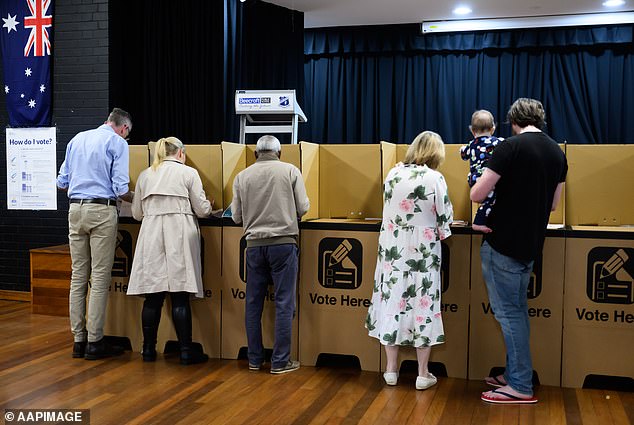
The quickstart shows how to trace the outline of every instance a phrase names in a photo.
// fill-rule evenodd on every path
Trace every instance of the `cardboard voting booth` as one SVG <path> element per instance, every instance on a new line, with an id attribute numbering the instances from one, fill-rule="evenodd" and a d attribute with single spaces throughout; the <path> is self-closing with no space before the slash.
<path id="1" fill-rule="evenodd" d="M 300 306 L 299 310 L 300 326 L 300 359 L 303 364 L 315 365 L 321 353 L 354 356 L 358 358 L 362 369 L 376 371 L 380 369 L 380 347 L 378 341 L 368 337 L 364 324 L 372 292 L 374 270 L 378 246 L 377 220 L 382 214 L 382 161 L 380 145 L 318 145 L 302 142 L 300 146 L 301 156 L 301 168 L 311 205 L 309 212 L 304 218 L 312 221 L 302 224 L 300 264 Z M 329 256 L 327 263 L 323 263 L 325 256 Z"/>
<path id="2" fill-rule="evenodd" d="M 564 184 L 563 190 L 560 198 L 559 203 L 555 211 L 552 211 L 549 218 L 549 224 L 557 225 L 561 225 L 566 224 L 565 217 L 566 200 L 566 196 L 567 184 Z M 560 147 L 565 155 L 567 150 L 567 145 L 563 144 L 559 144 Z"/>
<path id="3" fill-rule="evenodd" d="M 220 145 L 185 145 L 186 159 L 185 164 L 196 169 L 201 179 L 205 193 L 208 199 L 214 201 L 213 209 L 223 208 L 223 199 L 222 176 L 223 169 L 222 158 L 222 151 Z"/>
<path id="4" fill-rule="evenodd" d="M 397 162 L 399 162 L 398 157 L 399 155 L 404 156 L 404 153 L 401 152 L 402 148 L 399 149 L 400 145 L 398 145 L 384 141 L 380 141 L 381 151 L 381 179 L 382 183 L 384 183 L 390 170 L 392 169 Z"/>
<path id="5" fill-rule="evenodd" d="M 109 297 L 104 328 L 104 334 L 110 336 L 125 337 L 129 339 L 133 351 L 140 352 L 143 339 L 141 321 L 141 314 L 143 303 L 143 298 L 139 296 L 130 296 L 126 294 L 139 231 L 140 224 L 131 219 L 120 219 L 115 254 L 115 258 L 112 271 L 112 280 L 109 290 Z"/>
<path id="6" fill-rule="evenodd" d="M 246 168 L 247 160 L 247 151 L 244 145 L 228 142 L 221 142 L 223 168 L 222 173 L 223 195 L 223 208 L 225 209 L 229 207 L 233 198 L 233 187 L 232 187 L 235 176 L 241 171 Z"/>
<path id="7" fill-rule="evenodd" d="M 631 192 L 634 185 L 634 145 L 568 145 L 566 150 L 569 168 L 566 183 L 566 224 L 574 226 L 583 225 L 617 226 L 624 225 L 634 225 L 634 197 Z"/>
<path id="8" fill-rule="evenodd" d="M 533 367 L 537 373 L 541 384 L 560 386 L 562 328 L 563 312 L 562 308 L 563 296 L 565 240 L 562 236 L 546 237 L 542 258 L 535 261 L 528 289 L 528 312 L 530 324 L 530 343 Z M 480 254 L 481 236 L 473 236 L 472 252 L 469 362 L 469 379 L 480 380 L 489 375 L 494 367 L 505 368 L 505 347 L 503 337 L 490 305 L 485 283 L 482 276 Z"/>
<path id="9" fill-rule="evenodd" d="M 634 232 L 627 225 L 634 224 L 634 199 L 630 195 L 634 172 L 629 165 L 634 158 L 634 147 L 627 145 L 575 146 L 566 146 L 569 168 L 564 201 L 551 216 L 550 223 L 591 224 L 595 227 L 577 227 L 564 231 L 549 231 L 541 260 L 536 262 L 529 290 L 529 309 L 533 363 L 542 384 L 581 387 L 588 375 L 632 376 L 630 330 L 634 322 L 633 297 Z M 381 371 L 385 360 L 380 343 L 367 335 L 364 323 L 371 295 L 382 206 L 382 185 L 388 171 L 405 156 L 408 146 L 384 142 L 372 145 L 324 145 L 302 142 L 298 145 L 283 145 L 281 160 L 299 167 L 312 205 L 300 228 L 300 266 L 297 313 L 293 326 L 293 353 L 306 365 L 315 365 L 320 354 L 356 355 L 363 370 Z M 447 343 L 433 347 L 430 361 L 443 363 L 449 376 L 482 379 L 494 368 L 505 366 L 503 338 L 490 306 L 481 273 L 479 250 L 481 238 L 466 229 L 454 228 L 454 235 L 443 243 L 443 316 Z M 244 326 L 245 266 L 243 228 L 219 222 L 201 225 L 205 299 L 192 301 L 194 338 L 213 357 L 236 358 L 247 344 Z M 119 233 L 105 333 L 130 338 L 134 350 L 140 350 L 142 342 L 140 319 L 143 298 L 124 295 L 140 224 L 123 219 Z M 187 164 L 198 170 L 209 198 L 214 197 L 216 207 L 228 208 L 232 199 L 232 186 L 235 175 L 255 162 L 255 146 L 224 142 L 220 145 L 187 145 Z M 457 154 L 458 145 L 447 145 L 446 160 L 439 169 L 447 182 L 456 220 L 471 221 L 472 210 L 466 178 L 469 164 Z M 148 146 L 131 146 L 130 161 L 131 189 L 141 171 L 149 166 L 153 143 Z M 263 322 L 265 348 L 272 348 L 275 310 L 272 296 L 266 298 Z M 167 340 L 176 340 L 167 300 L 159 333 L 159 351 Z M 400 360 L 415 359 L 414 350 L 401 349 Z M 599 355 L 591 346 L 610 347 Z"/>
<path id="10" fill-rule="evenodd" d="M 568 145 L 566 150 L 569 168 L 566 184 L 566 224 L 573 226 L 566 237 L 565 281 L 562 385 L 568 387 L 582 387 L 588 375 L 599 375 L 634 378 L 632 333 L 634 320 L 634 231 L 634 198 L 632 194 L 634 150 L 634 145 Z"/>
<path id="11" fill-rule="evenodd" d="M 470 276 L 471 237 L 466 229 L 454 228 L 452 236 L 442 242 L 442 255 L 441 274 L 442 290 L 441 294 L 442 306 L 442 316 L 445 334 L 445 343 L 432 346 L 430 362 L 442 363 L 449 377 L 467 379 L 469 329 L 469 310 L 470 296 L 469 292 Z M 417 361 L 415 349 L 402 346 L 399 351 L 399 364 L 406 360 Z M 382 370 L 385 370 L 386 359 L 383 351 L 381 351 L 381 358 Z"/>
<path id="12" fill-rule="evenodd" d="M 562 386 L 578 388 L 582 387 L 588 375 L 599 375 L 634 378 L 634 301 L 634 228 L 625 228 L 573 227 L 572 233 L 566 240 L 564 317 Z"/>
<path id="13" fill-rule="evenodd" d="M 378 247 L 378 235 L 375 224 L 348 222 L 346 231 L 333 230 L 332 226 L 342 228 L 342 223 L 338 221 L 324 221 L 305 223 L 311 227 L 302 229 L 301 234 L 299 303 L 299 358 L 302 364 L 312 366 L 316 364 L 320 354 L 350 355 L 357 357 L 363 370 L 380 371 L 380 345 L 378 340 L 369 337 L 364 326 L 373 291 L 373 279 Z"/>
<path id="14" fill-rule="evenodd" d="M 310 204 L 309 210 L 301 220 L 309 220 L 319 218 L 320 205 L 319 196 L 320 168 L 319 169 L 320 159 L 320 146 L 314 143 L 300 142 L 300 166 Z"/>
<path id="15" fill-rule="evenodd" d="M 460 157 L 459 150 L 459 145 L 445 145 L 446 153 L 445 160 L 440 166 L 438 171 L 442 173 L 448 186 L 448 193 L 454 209 L 454 221 L 464 221 L 470 223 L 471 212 L 470 191 L 467 180 L 467 175 L 469 171 L 469 165 L 467 161 L 463 161 Z"/>
<path id="16" fill-rule="evenodd" d="M 129 189 L 134 191 L 139 174 L 147 168 L 151 162 L 150 162 L 148 145 L 129 145 L 129 172 L 130 180 Z"/>
<path id="17" fill-rule="evenodd" d="M 378 143 L 373 145 L 320 145 L 319 150 L 319 218 L 344 218 L 362 220 L 368 218 L 380 218 L 382 214 L 382 183 L 381 147 Z"/>

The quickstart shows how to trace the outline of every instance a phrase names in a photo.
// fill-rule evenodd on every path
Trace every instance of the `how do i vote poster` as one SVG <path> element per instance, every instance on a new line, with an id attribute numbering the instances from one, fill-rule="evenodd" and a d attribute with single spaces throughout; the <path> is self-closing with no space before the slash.
<path id="1" fill-rule="evenodd" d="M 40 127 L 38 128 L 6 128 L 7 191 L 7 208 L 17 210 L 57 210 L 56 171 L 56 127 Z"/>

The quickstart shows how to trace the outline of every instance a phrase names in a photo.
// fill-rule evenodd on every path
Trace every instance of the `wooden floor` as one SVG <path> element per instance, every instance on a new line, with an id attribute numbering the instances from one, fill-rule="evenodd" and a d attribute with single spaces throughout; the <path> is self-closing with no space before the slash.
<path id="1" fill-rule="evenodd" d="M 203 365 L 183 367 L 174 359 L 161 358 L 155 363 L 142 363 L 139 353 L 127 353 L 114 359 L 91 361 L 71 358 L 71 339 L 67 318 L 31 314 L 28 303 L 0 300 L 0 411 L 7 408 L 90 409 L 91 424 L 196 424 L 339 424 L 390 424 L 634 424 L 634 393 L 597 390 L 577 390 L 543 386 L 537 389 L 538 405 L 508 406 L 490 405 L 479 400 L 479 393 L 487 388 L 483 383 L 442 377 L 437 386 L 425 391 L 414 390 L 414 376 L 404 376 L 396 387 L 385 387 L 380 374 L 333 368 L 302 367 L 296 372 L 277 376 L 264 372 L 249 372 L 246 361 L 214 359 Z"/>

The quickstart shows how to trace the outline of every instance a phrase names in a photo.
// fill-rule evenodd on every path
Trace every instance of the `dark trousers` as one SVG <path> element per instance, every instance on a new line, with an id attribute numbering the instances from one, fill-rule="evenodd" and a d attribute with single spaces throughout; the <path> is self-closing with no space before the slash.
<path id="1" fill-rule="evenodd" d="M 264 360 L 264 353 L 262 337 L 261 319 L 266 293 L 269 288 L 269 283 L 273 282 L 273 291 L 276 311 L 275 318 L 275 338 L 271 362 L 271 368 L 280 368 L 286 366 L 290 358 L 292 323 L 295 312 L 296 291 L 299 251 L 297 245 L 292 244 L 249 247 L 246 254 L 247 266 L 247 281 L 245 319 L 248 344 L 248 355 L 249 363 L 253 365 L 260 365 Z"/>

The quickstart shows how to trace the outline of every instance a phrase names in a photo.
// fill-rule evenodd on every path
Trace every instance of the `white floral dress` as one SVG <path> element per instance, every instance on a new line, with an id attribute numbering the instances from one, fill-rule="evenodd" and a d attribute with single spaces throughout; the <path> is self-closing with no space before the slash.
<path id="1" fill-rule="evenodd" d="M 451 235 L 449 224 L 453 219 L 453 209 L 447 193 L 446 183 L 441 173 L 424 166 L 398 164 L 389 172 L 384 184 L 384 204 L 382 224 L 380 231 L 377 264 L 375 273 L 373 294 L 366 321 L 366 326 L 370 336 L 377 338 L 384 345 L 396 345 L 426 347 L 442 343 L 445 339 L 441 313 L 441 280 L 440 276 L 441 254 L 441 241 Z"/>

